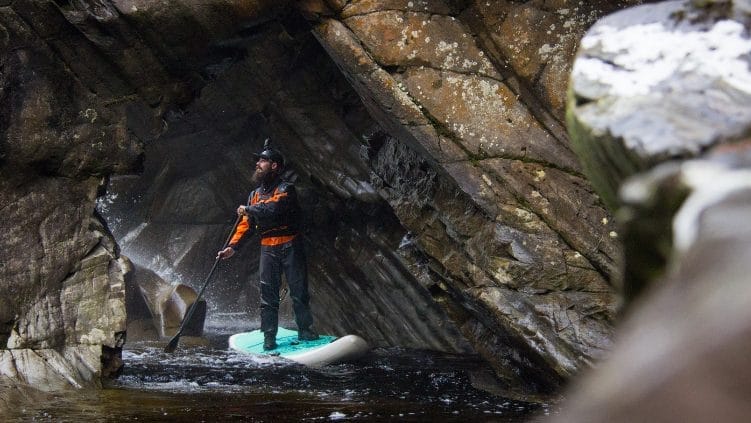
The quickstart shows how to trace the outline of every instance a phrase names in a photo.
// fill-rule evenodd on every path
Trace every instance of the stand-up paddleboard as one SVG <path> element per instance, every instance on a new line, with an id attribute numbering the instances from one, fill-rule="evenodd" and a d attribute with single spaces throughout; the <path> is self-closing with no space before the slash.
<path id="1" fill-rule="evenodd" d="M 298 341 L 296 331 L 279 327 L 276 338 L 277 348 L 269 351 L 263 349 L 264 335 L 260 330 L 235 334 L 229 337 L 229 347 L 238 351 L 251 354 L 271 356 L 279 356 L 309 366 L 318 367 L 345 361 L 355 360 L 365 354 L 369 349 L 368 343 L 357 335 L 348 335 L 338 338 L 334 336 L 321 335 L 319 339 L 311 341 Z"/>

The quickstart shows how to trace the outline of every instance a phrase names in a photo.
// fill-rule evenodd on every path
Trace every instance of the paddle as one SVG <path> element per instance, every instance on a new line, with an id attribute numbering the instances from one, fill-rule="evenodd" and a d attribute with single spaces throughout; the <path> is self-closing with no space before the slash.
<path id="1" fill-rule="evenodd" d="M 211 279 L 212 276 L 221 258 L 217 257 L 214 262 L 212 267 L 205 280 L 195 300 L 184 317 L 177 332 L 165 347 L 163 352 L 170 353 L 175 351 L 178 345 L 180 337 L 186 325 L 190 320 L 203 293 Z M 227 247 L 238 224 L 240 223 L 242 216 L 238 216 L 222 248 L 222 250 Z"/>

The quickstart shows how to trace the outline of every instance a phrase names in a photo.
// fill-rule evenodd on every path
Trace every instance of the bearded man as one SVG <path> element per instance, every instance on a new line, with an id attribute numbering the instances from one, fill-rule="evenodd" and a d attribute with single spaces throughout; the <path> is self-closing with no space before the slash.
<path id="1" fill-rule="evenodd" d="M 286 276 L 298 331 L 298 339 L 302 341 L 314 340 L 319 338 L 318 334 L 311 329 L 313 318 L 310 310 L 306 262 L 303 241 L 299 233 L 300 210 L 294 185 L 281 179 L 280 174 L 284 164 L 284 157 L 277 151 L 270 148 L 267 138 L 262 152 L 256 155 L 257 159 L 253 182 L 259 186 L 249 194 L 247 205 L 238 206 L 237 212 L 241 219 L 226 248 L 218 252 L 217 258 L 226 259 L 231 258 L 241 246 L 244 236 L 256 231 L 260 235 L 261 252 L 260 256 L 261 330 L 264 334 L 264 350 L 272 350 L 277 347 L 276 340 L 278 325 L 279 294 L 282 272 Z"/>

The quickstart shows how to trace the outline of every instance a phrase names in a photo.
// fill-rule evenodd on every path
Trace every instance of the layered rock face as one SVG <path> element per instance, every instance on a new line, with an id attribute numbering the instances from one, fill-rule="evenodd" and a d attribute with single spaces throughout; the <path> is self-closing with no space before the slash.
<path id="1" fill-rule="evenodd" d="M 111 375 L 119 370 L 119 349 L 123 346 L 125 329 L 124 276 L 113 239 L 92 213 L 98 181 L 93 178 L 73 182 L 67 178 L 37 178 L 26 174 L 22 181 L 14 173 L 2 181 L 2 198 L 9 201 L 5 208 L 5 217 L 15 225 L 5 228 L 2 245 L 3 279 L 2 321 L 3 329 L 1 340 L 5 348 L 0 351 L 1 374 L 46 389 L 56 389 L 71 385 L 79 387 L 98 384 L 100 377 Z"/>
<path id="2" fill-rule="evenodd" d="M 113 341 L 124 323 L 90 321 L 75 334 L 100 329 L 105 338 L 61 336 L 48 324 L 34 336 L 18 332 L 38 307 L 60 297 L 65 281 L 80 273 L 86 258 L 106 250 L 110 264 L 82 279 L 106 302 L 119 295 L 118 251 L 108 230 L 98 225 L 93 203 L 102 177 L 136 173 L 145 156 L 139 177 L 113 177 L 99 208 L 123 250 L 134 262 L 176 282 L 195 284 L 202 280 L 234 219 L 233 211 L 251 189 L 252 152 L 258 151 L 263 139 L 270 136 L 289 161 L 288 176 L 298 184 L 305 213 L 313 308 L 319 331 L 360 334 L 375 346 L 400 346 L 482 354 L 510 388 L 526 393 L 549 393 L 608 347 L 617 298 L 609 282 L 617 277 L 617 235 L 611 219 L 581 171 L 563 126 L 564 91 L 573 53 L 582 34 L 600 16 L 630 3 L 390 1 L 222 2 L 220 8 L 210 3 L 132 1 L 12 4 L 0 7 L 4 31 L 3 90 L 2 198 L 18 198 L 4 227 L 18 229 L 2 235 L 4 283 L 21 290 L 1 312 L 5 355 L 27 348 L 97 345 L 120 346 Z M 211 311 L 254 311 L 257 252 L 252 246 L 221 268 L 207 295 Z M 33 262 L 23 251 L 37 251 Z"/>
<path id="3" fill-rule="evenodd" d="M 630 303 L 611 355 L 573 389 L 563 411 L 552 420 L 562 422 L 703 421 L 745 421 L 749 412 L 749 333 L 751 329 L 749 271 L 751 237 L 746 223 L 751 205 L 751 152 L 749 141 L 751 122 L 751 39 L 748 32 L 751 10 L 747 1 L 672 1 L 621 11 L 598 22 L 583 38 L 572 76 L 569 116 L 572 138 L 585 161 L 586 168 L 602 194 L 615 209 L 624 227 L 626 265 L 622 284 Z"/>
<path id="4" fill-rule="evenodd" d="M 72 27 L 67 33 L 59 28 L 67 23 L 59 11 L 47 19 L 33 17 L 37 6 L 20 7 L 21 13 L 4 5 L 2 9 L 2 141 L 0 145 L 0 195 L 3 213 L 0 239 L 1 287 L 3 295 L 0 305 L 0 374 L 44 388 L 96 385 L 101 377 L 119 369 L 119 349 L 124 341 L 125 317 L 123 276 L 114 239 L 93 210 L 103 175 L 132 168 L 140 150 L 139 144 L 128 136 L 124 113 L 75 79 L 61 61 L 55 46 L 62 46 L 66 35 L 73 36 Z"/>

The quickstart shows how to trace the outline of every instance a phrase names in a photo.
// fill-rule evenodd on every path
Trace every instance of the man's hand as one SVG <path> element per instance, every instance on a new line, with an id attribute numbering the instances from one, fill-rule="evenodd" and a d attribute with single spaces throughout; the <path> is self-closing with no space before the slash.
<path id="1" fill-rule="evenodd" d="M 248 214 L 245 206 L 241 205 L 240 205 L 237 210 L 238 217 L 239 216 L 247 216 Z"/>
<path id="2" fill-rule="evenodd" d="M 217 253 L 217 259 L 227 259 L 231 257 L 235 254 L 235 250 L 234 249 L 230 247 L 226 247 L 226 248 L 222 250 Z"/>

